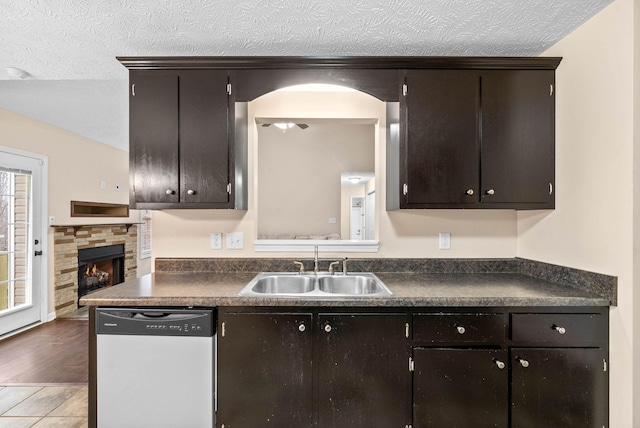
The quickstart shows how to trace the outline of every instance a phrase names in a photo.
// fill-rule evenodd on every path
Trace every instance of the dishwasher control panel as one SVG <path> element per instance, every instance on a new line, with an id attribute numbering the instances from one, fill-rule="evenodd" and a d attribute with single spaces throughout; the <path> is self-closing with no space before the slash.
<path id="1" fill-rule="evenodd" d="M 211 309 L 185 309 L 173 308 L 169 309 L 147 308 L 96 308 L 96 334 L 136 335 L 181 336 L 212 337 L 215 333 L 215 311 Z"/>

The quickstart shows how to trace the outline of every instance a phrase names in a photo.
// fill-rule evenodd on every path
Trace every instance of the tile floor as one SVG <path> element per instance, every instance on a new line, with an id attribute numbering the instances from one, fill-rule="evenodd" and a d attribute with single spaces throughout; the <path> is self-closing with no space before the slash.
<path id="1" fill-rule="evenodd" d="M 61 386 L 0 386 L 0 428 L 86 428 L 88 424 L 88 390 L 87 386 Z"/>

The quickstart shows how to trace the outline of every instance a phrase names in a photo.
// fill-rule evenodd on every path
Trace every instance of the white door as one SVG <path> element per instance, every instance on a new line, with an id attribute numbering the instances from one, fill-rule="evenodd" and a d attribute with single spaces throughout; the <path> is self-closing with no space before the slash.
<path id="1" fill-rule="evenodd" d="M 364 240 L 375 240 L 375 212 L 376 214 L 375 205 L 375 191 L 371 191 L 366 195 L 365 212 L 365 229 Z"/>
<path id="2" fill-rule="evenodd" d="M 43 319 L 44 309 L 43 293 L 46 293 L 43 270 L 46 264 L 42 251 L 45 249 L 43 240 L 46 236 L 42 219 L 43 173 L 46 159 L 0 150 L 0 336 L 39 322 Z"/>
<path id="3" fill-rule="evenodd" d="M 350 199 L 350 240 L 364 240 L 364 197 L 356 197 L 352 196 Z"/>

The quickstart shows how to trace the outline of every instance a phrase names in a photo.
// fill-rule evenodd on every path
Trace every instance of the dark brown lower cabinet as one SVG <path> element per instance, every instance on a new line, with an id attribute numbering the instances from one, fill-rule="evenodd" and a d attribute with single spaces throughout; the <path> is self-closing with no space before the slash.
<path id="1" fill-rule="evenodd" d="M 318 367 L 318 427 L 358 427 L 377 428 L 404 427 L 410 424 L 410 396 L 411 374 L 408 368 L 410 354 L 406 336 L 407 316 L 403 314 L 319 314 L 319 323 L 317 355 Z"/>
<path id="2" fill-rule="evenodd" d="M 512 376 L 512 428 L 562 427 L 567 428 L 599 428 L 608 426 L 608 403 L 606 399 L 608 395 L 608 376 L 606 370 L 607 353 L 603 350 L 596 348 L 513 348 L 511 352 Z"/>
<path id="3" fill-rule="evenodd" d="M 223 316 L 218 338 L 218 398 L 217 427 L 242 428 L 272 427 L 276 428 L 297 427 L 311 427 L 313 411 L 312 400 L 312 356 L 313 340 L 312 315 L 308 313 L 228 313 Z"/>
<path id="4" fill-rule="evenodd" d="M 226 312 L 222 309 L 219 313 L 218 349 L 218 407 L 216 427 L 245 428 L 362 427 L 373 428 L 404 427 L 411 424 L 410 395 L 411 375 L 408 368 L 410 349 L 407 336 L 408 318 L 406 314 L 373 313 L 345 314 Z"/>
<path id="5" fill-rule="evenodd" d="M 249 308 L 218 308 L 218 378 L 216 428 L 335 428 L 352 427 L 383 428 L 608 428 L 608 316 L 606 308 L 540 309 L 478 308 L 476 317 L 468 307 L 462 311 L 419 308 L 412 310 L 353 308 L 344 312 L 337 308 Z"/>
<path id="6" fill-rule="evenodd" d="M 413 428 L 461 428 L 508 427 L 508 351 L 500 349 L 457 349 L 435 348 L 414 348 L 414 374 L 413 387 L 414 393 Z"/>

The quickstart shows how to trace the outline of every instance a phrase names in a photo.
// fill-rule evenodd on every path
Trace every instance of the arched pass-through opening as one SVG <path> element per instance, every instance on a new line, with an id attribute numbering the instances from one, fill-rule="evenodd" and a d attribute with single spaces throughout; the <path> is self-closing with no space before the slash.
<path id="1" fill-rule="evenodd" d="M 305 82 L 306 84 L 283 88 L 263 95 L 248 103 L 236 103 L 236 137 L 245 135 L 253 176 L 243 178 L 253 189 L 251 206 L 255 209 L 256 223 L 256 241 L 254 247 L 256 251 L 313 251 L 316 245 L 323 252 L 377 252 L 378 238 L 351 240 L 348 233 L 351 197 L 360 189 L 363 197 L 379 188 L 381 179 L 380 145 L 386 144 L 388 131 L 387 111 L 390 104 L 397 107 L 397 103 L 386 103 L 370 94 L 349 87 Z M 358 186 L 340 184 L 355 178 L 367 177 Z M 369 212 L 376 213 L 383 204 L 372 200 L 376 207 Z M 316 200 L 324 200 L 313 209 L 306 209 Z M 304 167 L 288 173 L 282 169 L 289 167 Z M 271 200 L 286 194 L 285 199 L 277 203 Z M 300 204 L 301 198 L 311 195 L 307 202 Z M 266 161 L 279 163 L 265 167 Z M 292 217 L 284 221 L 287 212 Z M 300 208 L 295 211 L 295 201 Z M 325 174 L 324 182 L 319 179 Z M 297 212 L 301 218 L 295 218 Z"/>

